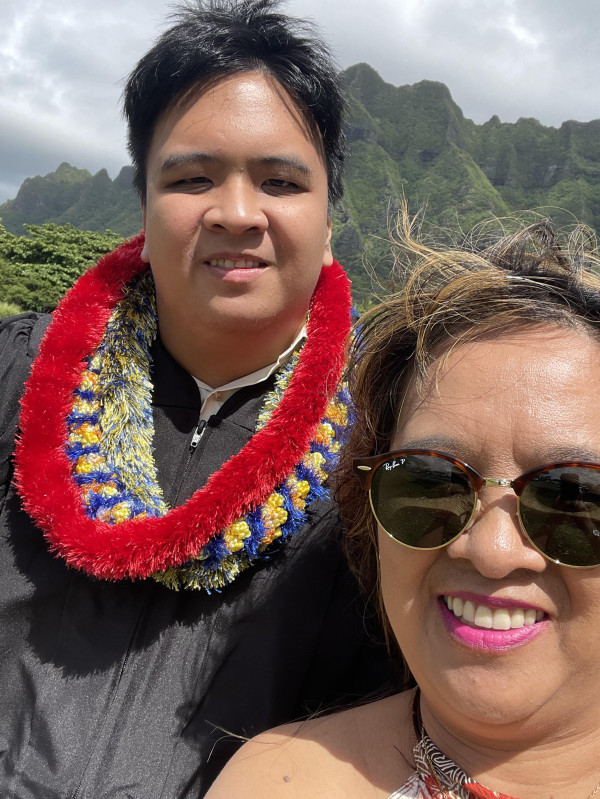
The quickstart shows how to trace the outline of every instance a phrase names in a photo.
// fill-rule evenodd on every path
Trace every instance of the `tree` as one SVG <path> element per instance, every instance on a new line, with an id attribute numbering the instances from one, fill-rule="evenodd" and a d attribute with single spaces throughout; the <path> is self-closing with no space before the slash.
<path id="1" fill-rule="evenodd" d="M 117 246 L 123 241 L 122 237 L 110 231 L 102 233 L 81 230 L 69 224 L 63 225 L 48 223 L 41 225 L 25 225 L 28 234 L 19 236 L 8 232 L 0 223 L 0 301 L 15 304 L 24 310 L 43 312 L 52 311 L 74 281 L 103 255 Z"/>

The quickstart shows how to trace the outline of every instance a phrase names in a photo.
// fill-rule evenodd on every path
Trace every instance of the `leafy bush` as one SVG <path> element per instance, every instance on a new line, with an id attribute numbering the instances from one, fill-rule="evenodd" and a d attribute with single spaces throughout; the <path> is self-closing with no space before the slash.
<path id="1" fill-rule="evenodd" d="M 0 318 L 4 318 L 22 313 L 22 309 L 17 304 L 1 301 L 0 302 Z"/>
<path id="2" fill-rule="evenodd" d="M 102 233 L 81 230 L 69 224 L 61 225 L 49 223 L 42 225 L 25 225 L 28 235 L 16 236 L 0 225 L 0 301 L 17 305 L 24 310 L 42 312 L 52 311 L 77 278 L 98 261 L 100 257 L 117 246 L 123 241 L 122 237 L 110 231 Z"/>

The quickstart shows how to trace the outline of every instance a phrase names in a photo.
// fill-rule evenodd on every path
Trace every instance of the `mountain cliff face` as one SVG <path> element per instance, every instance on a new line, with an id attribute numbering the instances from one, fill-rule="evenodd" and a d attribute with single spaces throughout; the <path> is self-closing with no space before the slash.
<path id="1" fill-rule="evenodd" d="M 444 84 L 428 81 L 397 87 L 385 83 L 370 66 L 360 63 L 344 72 L 350 107 L 347 132 L 350 149 L 346 183 L 346 196 L 334 219 L 334 249 L 340 260 L 351 268 L 358 293 L 368 292 L 370 285 L 360 265 L 364 251 L 372 268 L 383 278 L 389 271 L 391 259 L 387 240 L 402 197 L 406 197 L 412 212 L 425 205 L 426 221 L 454 233 L 467 230 L 492 215 L 501 216 L 532 208 L 551 217 L 558 227 L 579 220 L 600 231 L 600 120 L 587 123 L 567 121 L 560 128 L 546 127 L 534 119 L 521 119 L 516 123 L 501 123 L 497 116 L 480 126 L 465 118 Z"/>
<path id="2" fill-rule="evenodd" d="M 374 271 L 383 277 L 388 273 L 391 260 L 388 238 L 403 196 L 413 212 L 426 205 L 425 220 L 451 231 L 465 231 L 491 215 L 502 216 L 524 209 L 540 209 L 559 226 L 579 220 L 600 231 L 600 120 L 586 123 L 567 121 L 559 128 L 545 127 L 534 119 L 521 119 L 516 123 L 501 123 L 497 116 L 480 126 L 465 118 L 444 84 L 428 81 L 397 87 L 385 83 L 370 66 L 360 63 L 343 72 L 349 103 L 347 131 L 349 146 L 345 198 L 334 214 L 333 242 L 335 255 L 349 268 L 358 296 L 368 294 L 371 285 L 362 263 L 364 252 Z M 101 231 L 108 228 L 125 236 L 138 232 L 141 224 L 139 201 L 131 186 L 131 167 L 125 167 L 113 182 L 104 169 L 94 175 L 63 163 L 53 174 L 25 180 L 16 198 L 0 206 L 0 217 L 7 230 L 22 234 L 22 222 L 69 222 L 84 229 Z"/>
<path id="3" fill-rule="evenodd" d="M 102 231 L 109 229 L 123 236 L 131 236 L 141 229 L 141 216 L 139 199 L 133 189 L 132 182 L 133 169 L 129 166 L 123 168 L 113 182 L 104 168 L 93 176 L 86 170 L 76 168 L 67 163 L 62 163 L 56 171 L 45 176 L 26 179 L 20 188 L 16 198 L 0 205 L 0 219 L 5 228 L 14 234 L 23 234 L 23 223 L 35 224 L 54 223 L 61 225 L 69 223 L 84 230 Z"/>

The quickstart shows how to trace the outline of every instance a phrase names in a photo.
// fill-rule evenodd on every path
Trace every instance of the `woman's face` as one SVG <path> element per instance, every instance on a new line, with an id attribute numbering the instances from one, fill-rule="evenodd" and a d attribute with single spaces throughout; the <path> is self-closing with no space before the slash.
<path id="1" fill-rule="evenodd" d="M 534 736 L 561 719 L 578 718 L 579 722 L 596 726 L 600 713 L 600 568 L 578 570 L 549 563 L 520 533 L 516 513 L 517 497 L 509 487 L 484 487 L 479 494 L 481 506 L 470 528 L 444 549 L 432 551 L 409 550 L 380 530 L 379 535 L 383 600 L 394 632 L 433 716 L 448 729 L 467 730 L 474 736 L 504 736 L 511 741 Z M 578 459 L 600 463 L 600 344 L 583 334 L 553 326 L 535 327 L 457 348 L 435 378 L 435 363 L 421 392 L 410 392 L 391 449 L 416 448 L 440 450 L 469 463 L 484 476 L 514 478 L 535 467 L 557 461 Z M 521 612 L 534 629 L 519 637 L 484 631 L 496 612 L 518 623 Z M 482 606 L 474 621 L 461 620 L 443 604 L 447 596 L 471 602 L 475 612 Z M 476 631 L 462 635 L 465 625 Z"/>

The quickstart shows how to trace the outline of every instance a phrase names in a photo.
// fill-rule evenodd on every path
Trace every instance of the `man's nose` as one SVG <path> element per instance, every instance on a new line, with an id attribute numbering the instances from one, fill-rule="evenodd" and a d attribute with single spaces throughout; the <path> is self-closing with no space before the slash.
<path id="1" fill-rule="evenodd" d="M 220 187 L 211 191 L 211 204 L 204 214 L 203 221 L 205 227 L 216 232 L 222 230 L 238 235 L 247 231 L 264 232 L 268 226 L 268 219 L 261 204 L 261 195 L 252 182 L 243 175 L 237 175 L 225 181 Z"/>

